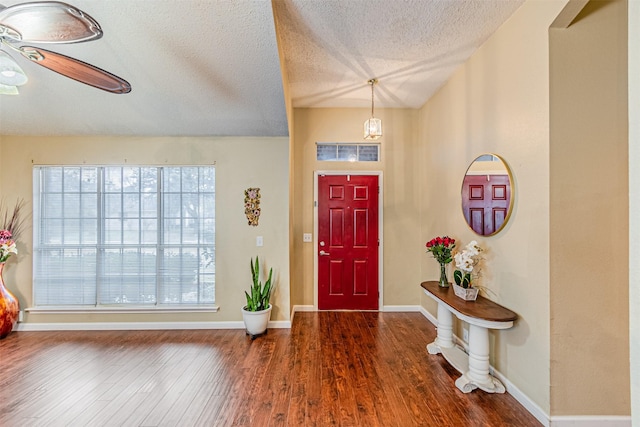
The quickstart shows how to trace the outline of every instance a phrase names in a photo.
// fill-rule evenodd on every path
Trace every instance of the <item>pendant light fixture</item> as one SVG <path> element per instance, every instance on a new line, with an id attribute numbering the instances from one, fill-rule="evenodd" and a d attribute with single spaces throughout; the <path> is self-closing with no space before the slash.
<path id="1" fill-rule="evenodd" d="M 371 118 L 364 122 L 364 140 L 376 140 L 382 136 L 382 123 L 380 119 L 374 117 L 374 86 L 378 83 L 378 79 L 371 79 L 367 82 L 371 87 Z"/>

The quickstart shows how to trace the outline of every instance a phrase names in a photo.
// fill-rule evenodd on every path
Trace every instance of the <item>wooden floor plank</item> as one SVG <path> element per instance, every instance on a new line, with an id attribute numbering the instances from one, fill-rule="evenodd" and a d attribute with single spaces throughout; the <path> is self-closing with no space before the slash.
<path id="1" fill-rule="evenodd" d="M 3 427 L 44 426 L 258 426 L 399 426 L 538 426 L 542 425 L 508 394 L 488 394 L 478 390 L 464 395 L 453 384 L 459 374 L 441 356 L 428 354 L 425 346 L 435 338 L 435 328 L 419 313 L 337 312 L 297 313 L 291 329 L 275 329 L 253 341 L 240 330 L 14 332 L 0 342 L 3 370 L 0 376 L 0 423 Z"/>

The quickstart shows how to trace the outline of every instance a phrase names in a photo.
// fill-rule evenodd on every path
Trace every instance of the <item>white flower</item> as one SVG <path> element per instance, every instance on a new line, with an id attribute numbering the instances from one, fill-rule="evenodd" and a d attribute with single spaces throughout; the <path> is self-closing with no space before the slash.
<path id="1" fill-rule="evenodd" d="M 464 272 L 471 273 L 478 260 L 474 259 L 482 250 L 478 245 L 475 240 L 467 244 L 463 250 L 455 255 L 454 258 L 456 263 L 456 267 Z"/>
<path id="2" fill-rule="evenodd" d="M 17 248 L 15 242 L 12 240 L 11 240 L 3 242 L 0 246 L 0 262 L 5 262 L 11 254 L 17 254 Z"/>
<path id="3" fill-rule="evenodd" d="M 481 250 L 482 252 L 482 250 L 478 245 L 476 241 L 475 240 L 470 242 L 466 245 L 465 250 L 465 251 L 469 253 L 470 256 L 474 256 L 478 255 Z"/>
<path id="4" fill-rule="evenodd" d="M 9 254 L 14 253 L 12 254 L 17 254 L 17 250 L 16 246 L 14 242 L 10 242 L 8 243 L 3 243 L 0 248 L 0 252 L 4 253 L 5 254 Z"/>

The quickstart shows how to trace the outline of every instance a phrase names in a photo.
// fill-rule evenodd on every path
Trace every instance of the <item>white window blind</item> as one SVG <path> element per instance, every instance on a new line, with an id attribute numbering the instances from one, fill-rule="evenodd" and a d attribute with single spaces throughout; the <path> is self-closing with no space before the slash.
<path id="1" fill-rule="evenodd" d="M 338 143 L 316 142 L 316 160 L 321 161 L 333 161 L 356 162 L 375 162 L 379 161 L 379 156 L 380 144 L 346 143 Z"/>
<path id="2" fill-rule="evenodd" d="M 185 167 L 77 166 L 34 167 L 34 298 L 36 306 L 165 305 L 209 305 L 215 303 L 215 168 L 210 166 Z"/>

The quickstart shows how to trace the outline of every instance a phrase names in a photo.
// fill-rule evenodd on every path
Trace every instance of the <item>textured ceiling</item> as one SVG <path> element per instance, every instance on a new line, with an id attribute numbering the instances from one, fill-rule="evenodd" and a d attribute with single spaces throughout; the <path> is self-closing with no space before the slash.
<path id="1" fill-rule="evenodd" d="M 262 0 L 68 0 L 97 20 L 105 32 L 100 40 L 83 43 L 42 46 L 103 68 L 129 81 L 133 88 L 130 94 L 115 95 L 81 84 L 14 56 L 30 79 L 17 96 L 0 96 L 0 134 L 47 135 L 79 135 L 258 136 L 287 136 L 287 123 L 281 73 L 287 73 L 293 105 L 297 107 L 370 107 L 369 78 L 376 77 L 381 81 L 376 88 L 376 107 L 418 108 L 443 84 L 457 66 L 461 63 L 522 4 L 522 0 L 277 0 L 273 2 Z M 276 30 L 282 44 L 284 71 L 279 60 Z M 5 7 L 21 1 L 4 0 Z"/>
<path id="2" fill-rule="evenodd" d="M 376 106 L 392 108 L 420 108 L 448 78 L 523 2 L 519 0 L 405 0 L 329 1 L 285 0 L 274 3 L 279 22 L 294 107 L 370 107 L 370 89 L 366 82 L 372 78 L 379 78 L 375 91 Z"/>

